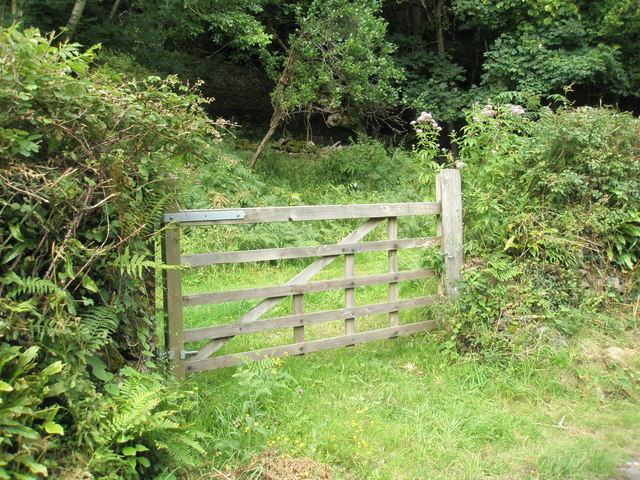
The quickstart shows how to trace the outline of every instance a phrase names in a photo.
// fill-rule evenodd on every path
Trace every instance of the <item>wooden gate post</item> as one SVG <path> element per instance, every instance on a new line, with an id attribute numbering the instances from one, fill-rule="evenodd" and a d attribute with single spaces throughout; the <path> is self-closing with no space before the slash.
<path id="1" fill-rule="evenodd" d="M 441 213 L 437 221 L 437 233 L 441 238 L 441 248 L 444 259 L 444 271 L 443 275 L 444 291 L 447 296 L 454 296 L 459 293 L 458 284 L 462 279 L 461 270 L 463 263 L 463 240 L 461 179 L 459 169 L 443 169 L 436 175 L 436 201 L 441 202 Z"/>
<path id="2" fill-rule="evenodd" d="M 165 333 L 165 348 L 169 356 L 171 371 L 180 379 L 184 378 L 185 372 L 183 320 L 182 313 L 182 287 L 181 270 L 177 268 L 163 269 L 164 291 Z M 180 232 L 180 226 L 175 223 L 168 223 L 163 230 L 163 262 L 167 265 L 181 265 Z M 176 205 L 169 209 L 167 213 L 176 213 L 180 209 Z"/>

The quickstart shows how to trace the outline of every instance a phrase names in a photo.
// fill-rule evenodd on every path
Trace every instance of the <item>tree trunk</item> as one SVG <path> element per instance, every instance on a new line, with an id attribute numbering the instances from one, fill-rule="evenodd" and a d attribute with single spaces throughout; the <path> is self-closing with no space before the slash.
<path id="1" fill-rule="evenodd" d="M 18 9 L 17 0 L 11 0 L 10 5 L 10 7 L 11 15 L 15 17 L 17 15 L 18 11 Z"/>
<path id="2" fill-rule="evenodd" d="M 264 150 L 267 144 L 275 132 L 283 117 L 284 113 L 280 105 L 276 105 L 274 112 L 271 119 L 269 129 L 264 137 L 260 143 L 256 151 L 253 155 L 249 167 L 251 169 L 253 169 L 259 156 Z"/>
<path id="3" fill-rule="evenodd" d="M 275 132 L 278 126 L 284 117 L 286 112 L 284 106 L 284 90 L 291 79 L 292 71 L 292 67 L 298 54 L 297 46 L 295 44 L 291 49 L 289 56 L 276 86 L 275 93 L 273 101 L 274 105 L 274 112 L 271 119 L 269 129 L 259 145 L 256 151 L 253 155 L 250 163 L 249 168 L 253 169 L 258 158 Z"/>
<path id="4" fill-rule="evenodd" d="M 66 26 L 66 30 L 63 37 L 65 40 L 70 41 L 78 26 L 84 9 L 88 0 L 75 0 L 75 2 L 70 16 Z"/>
<path id="5" fill-rule="evenodd" d="M 115 0 L 112 8 L 109 15 L 109 19 L 111 22 L 115 16 L 118 10 L 121 0 Z"/>
<path id="6" fill-rule="evenodd" d="M 445 56 L 445 52 L 444 31 L 442 19 L 443 4 L 443 0 L 436 0 L 434 9 L 434 13 L 436 30 L 436 34 L 437 48 L 438 54 L 441 58 Z"/>

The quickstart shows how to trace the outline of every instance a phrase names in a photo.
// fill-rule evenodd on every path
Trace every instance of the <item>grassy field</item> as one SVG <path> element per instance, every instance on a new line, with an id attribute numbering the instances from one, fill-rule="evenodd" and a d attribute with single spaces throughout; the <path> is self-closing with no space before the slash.
<path id="1" fill-rule="evenodd" d="M 282 362 L 267 361 L 241 369 L 203 373 L 194 378 L 202 405 L 196 421 L 204 429 L 234 440 L 244 452 L 270 448 L 275 456 L 282 453 L 307 457 L 332 465 L 338 478 L 375 479 L 577 478 L 615 478 L 615 466 L 640 451 L 640 418 L 638 376 L 640 366 L 637 344 L 631 331 L 612 337 L 577 336 L 568 346 L 545 347 L 532 356 L 492 362 L 471 360 L 448 363 L 438 350 L 435 335 L 421 335 L 287 359 Z M 234 463 L 234 449 L 222 445 L 220 449 Z"/>
<path id="2" fill-rule="evenodd" d="M 442 348 L 442 331 L 279 360 L 268 359 L 241 368 L 202 373 L 191 377 L 200 406 L 194 421 L 203 430 L 214 435 L 211 472 L 221 470 L 227 478 L 271 478 L 261 475 L 271 467 L 263 465 L 238 474 L 251 456 L 262 451 L 270 463 L 291 457 L 331 465 L 334 477 L 317 476 L 310 467 L 290 478 L 399 479 L 456 479 L 511 478 L 515 479 L 616 478 L 616 466 L 640 452 L 640 353 L 637 346 L 638 320 L 619 314 L 603 328 L 588 324 L 571 338 L 557 337 L 540 330 L 537 348 L 507 357 L 463 358 L 453 361 Z M 296 272 L 295 264 L 231 269 L 188 276 L 185 281 L 187 292 L 274 283 Z M 247 306 L 230 304 L 187 313 L 186 322 L 190 328 L 212 322 L 227 323 Z M 291 330 L 228 342 L 224 354 L 291 341 Z M 310 300 L 309 309 L 337 306 L 342 300 L 340 291 Z M 386 259 L 374 256 L 357 260 L 362 273 L 376 271 Z M 379 289 L 364 289 L 356 295 L 360 302 L 382 300 L 385 293 Z M 342 325 L 328 325 L 310 337 L 338 334 Z M 360 328 L 381 326 L 382 317 L 363 321 Z M 273 316 L 288 314 L 292 305 L 283 302 Z M 340 275 L 342 266 L 337 261 L 325 275 Z M 409 285 L 405 294 L 436 285 Z M 211 478 L 211 474 L 200 472 L 193 478 Z M 414 311 L 409 320 L 429 313 Z"/>

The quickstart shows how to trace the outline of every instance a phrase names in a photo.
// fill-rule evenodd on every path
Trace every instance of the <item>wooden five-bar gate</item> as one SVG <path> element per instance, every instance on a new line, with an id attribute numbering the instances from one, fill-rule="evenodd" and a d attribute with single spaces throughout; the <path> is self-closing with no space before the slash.
<path id="1" fill-rule="evenodd" d="M 244 359 L 257 360 L 269 356 L 295 355 L 393 337 L 437 328 L 434 320 L 399 325 L 398 311 L 429 305 L 436 302 L 441 295 L 420 296 L 408 299 L 399 299 L 398 282 L 434 277 L 434 272 L 428 269 L 399 271 L 397 250 L 440 245 L 444 268 L 440 294 L 455 295 L 462 265 L 462 209 L 460 176 L 458 170 L 446 169 L 436 175 L 436 202 L 274 207 L 234 209 L 196 210 L 177 210 L 163 215 L 164 227 L 163 256 L 166 264 L 197 268 L 201 266 L 312 257 L 318 258 L 283 285 L 182 295 L 181 267 L 164 270 L 165 344 L 171 359 L 174 373 L 178 375 L 240 364 Z M 336 244 L 312 246 L 183 255 L 180 248 L 180 229 L 185 226 L 307 221 L 340 219 L 365 219 L 364 223 Z M 185 329 L 183 325 L 183 307 L 245 300 L 262 299 L 260 303 L 230 324 Z M 228 355 L 211 356 L 234 336 L 285 328 L 293 328 L 293 344 Z M 436 237 L 398 239 L 397 217 L 436 215 Z M 310 313 L 304 313 L 304 294 L 337 289 L 344 290 L 344 308 Z M 374 251 L 388 251 L 388 273 L 355 277 L 355 254 Z M 344 335 L 310 341 L 305 341 L 305 325 L 344 319 Z M 355 288 L 388 283 L 388 302 L 355 306 Z M 388 327 L 360 332 L 356 331 L 356 317 L 388 313 Z M 344 256 L 344 278 L 309 281 L 320 271 L 340 256 Z M 264 319 L 260 318 L 290 295 L 294 301 L 292 315 Z M 362 241 L 367 234 L 386 220 L 388 239 L 380 241 Z M 185 352 L 185 343 L 206 340 L 205 344 L 196 352 Z"/>

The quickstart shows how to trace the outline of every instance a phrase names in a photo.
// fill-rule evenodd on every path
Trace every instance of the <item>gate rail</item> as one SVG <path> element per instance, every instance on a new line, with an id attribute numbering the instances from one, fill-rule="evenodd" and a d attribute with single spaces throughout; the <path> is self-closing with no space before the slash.
<path id="1" fill-rule="evenodd" d="M 422 296 L 403 300 L 398 299 L 398 282 L 433 277 L 435 273 L 429 269 L 398 271 L 397 250 L 440 245 L 444 264 L 441 293 L 456 295 L 462 261 L 462 209 L 460 176 L 458 170 L 446 169 L 436 175 L 436 202 L 353 205 L 331 205 L 202 210 L 177 210 L 163 214 L 163 260 L 168 265 L 180 265 L 194 268 L 210 265 L 314 257 L 320 257 L 283 285 L 183 295 L 181 269 L 164 269 L 165 344 L 171 358 L 173 372 L 180 377 L 188 373 L 240 364 L 243 356 L 251 360 L 258 360 L 266 356 L 295 355 L 403 335 L 436 328 L 435 320 L 398 325 L 398 311 L 434 304 L 441 295 Z M 367 219 L 363 224 L 336 244 L 183 255 L 180 248 L 180 229 L 185 226 L 243 224 L 342 219 Z M 261 298 L 265 299 L 233 323 L 184 330 L 182 314 L 185 307 Z M 294 344 L 208 358 L 235 335 L 293 327 Z M 436 237 L 397 239 L 397 217 L 431 215 L 437 216 Z M 325 291 L 341 289 L 345 292 L 344 308 L 304 314 L 304 294 Z M 355 253 L 388 251 L 388 273 L 355 277 Z M 334 320 L 345 320 L 345 335 L 305 342 L 304 326 Z M 389 302 L 355 306 L 355 287 L 388 284 Z M 389 327 L 356 333 L 356 318 L 386 312 L 389 316 Z M 345 278 L 310 282 L 311 278 L 343 254 L 345 258 Z M 289 295 L 293 298 L 293 315 L 264 319 L 260 318 Z M 386 220 L 388 239 L 380 241 L 361 241 L 365 236 Z M 208 340 L 194 355 L 188 358 L 184 348 L 185 342 Z"/>

